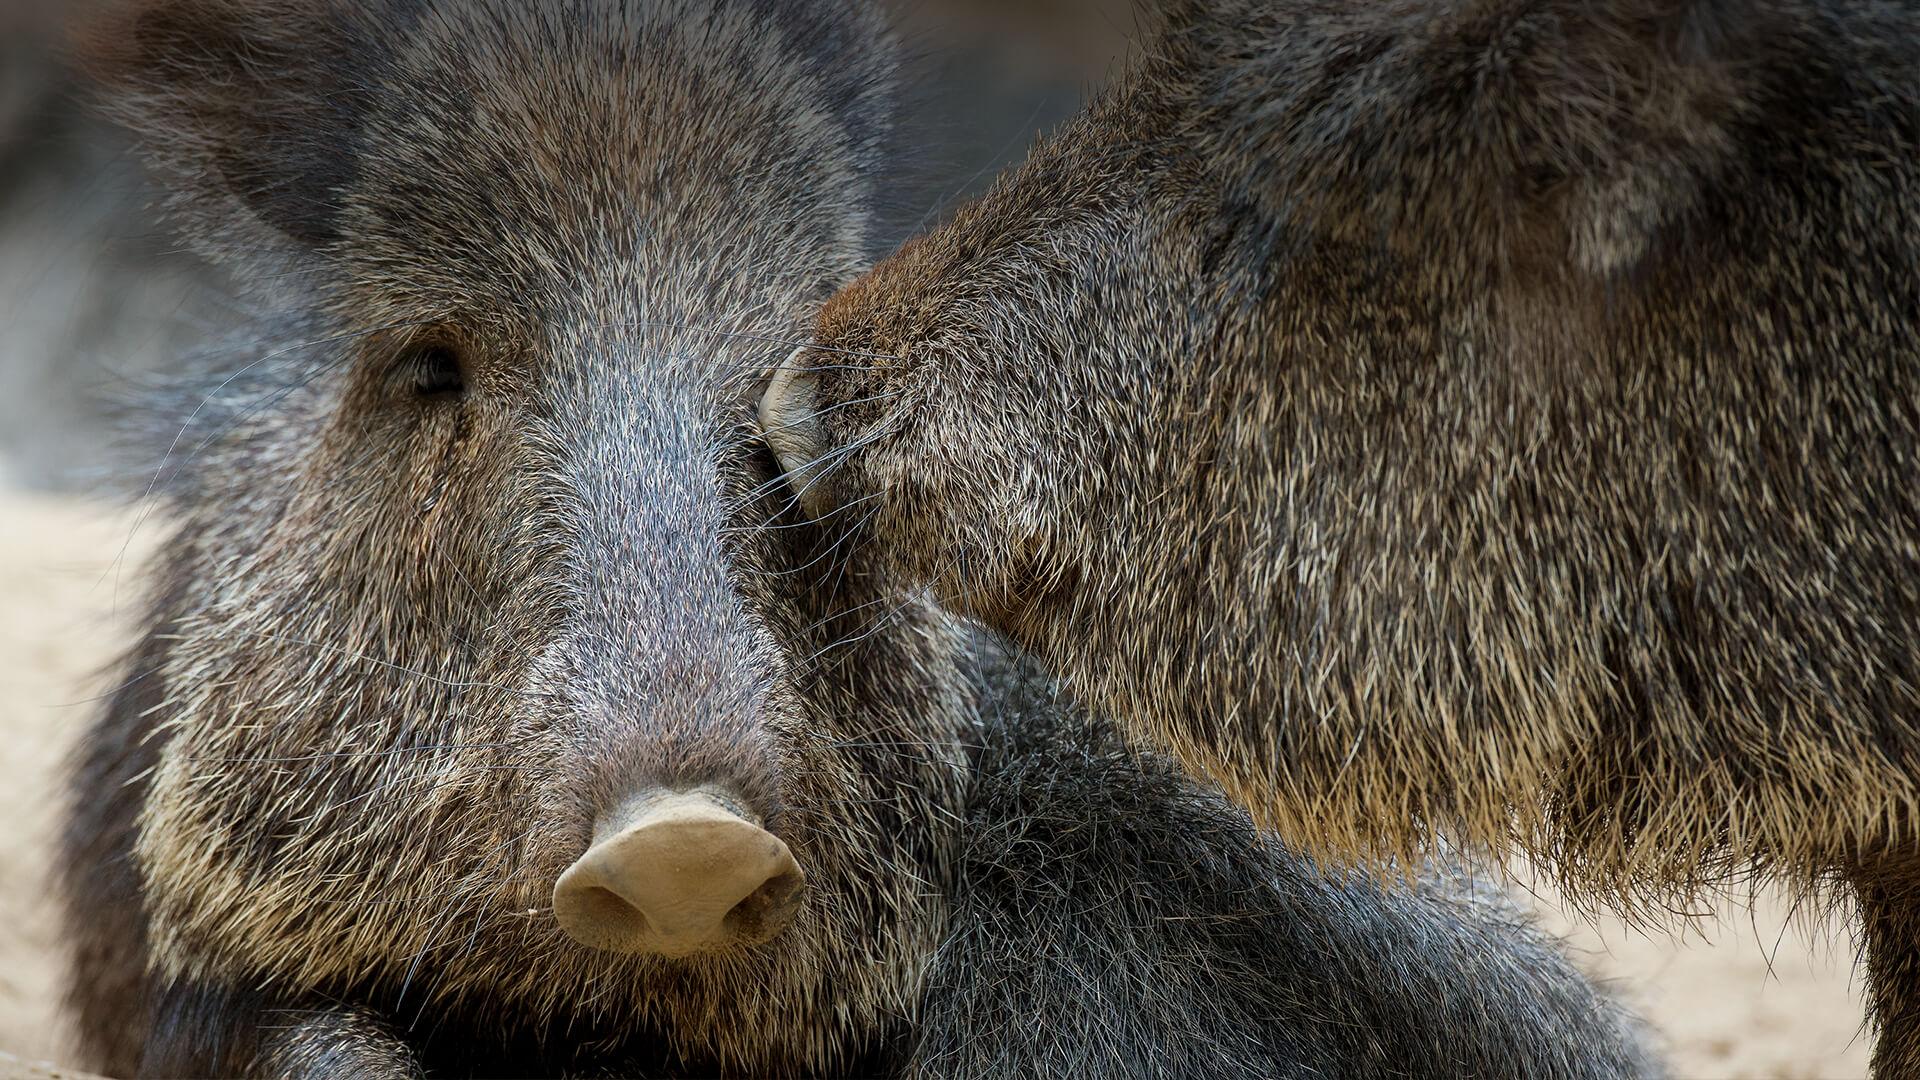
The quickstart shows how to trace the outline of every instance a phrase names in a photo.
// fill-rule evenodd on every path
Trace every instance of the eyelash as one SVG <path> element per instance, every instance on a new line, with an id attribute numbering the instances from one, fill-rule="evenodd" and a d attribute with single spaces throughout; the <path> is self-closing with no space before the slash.
<path id="1" fill-rule="evenodd" d="M 416 395 L 425 399 L 448 399 L 460 397 L 466 389 L 466 376 L 463 363 L 457 352 L 448 345 L 425 345 L 414 349 L 406 362 L 405 370 L 410 373 L 412 388 Z"/>

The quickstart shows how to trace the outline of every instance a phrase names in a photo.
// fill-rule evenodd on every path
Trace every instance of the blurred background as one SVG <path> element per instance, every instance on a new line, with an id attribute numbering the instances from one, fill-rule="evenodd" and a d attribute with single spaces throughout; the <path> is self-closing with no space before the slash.
<path id="1" fill-rule="evenodd" d="M 65 36 L 100 0 L 0 0 L 0 742 L 8 772 L 0 781 L 0 1053 L 58 1061 L 66 1051 L 57 995 L 59 960 L 44 884 L 57 810 L 58 770 L 125 635 L 140 562 L 164 537 L 164 526 L 103 495 L 108 488 L 137 490 L 143 479 L 114 461 L 109 401 L 133 396 L 187 345 L 219 331 L 227 293 L 217 276 L 178 247 L 152 210 L 153 196 L 123 135 L 91 114 L 81 77 L 63 59 Z M 1613 986 L 1662 1033 L 1677 1077 L 1822 1078 L 1864 1076 L 1869 1049 L 1850 945 L 1842 928 L 1763 893 L 1751 909 L 1709 911 L 1646 934 L 1607 919 L 1574 919 L 1546 891 L 1530 890 L 1545 922 L 1566 935 L 1580 962 Z M 1128 0 L 888 0 L 908 45 L 909 100 L 900 173 L 890 181 L 896 239 L 927 226 L 1024 155 L 1033 138 L 1070 114 L 1121 67 L 1139 22 Z"/>

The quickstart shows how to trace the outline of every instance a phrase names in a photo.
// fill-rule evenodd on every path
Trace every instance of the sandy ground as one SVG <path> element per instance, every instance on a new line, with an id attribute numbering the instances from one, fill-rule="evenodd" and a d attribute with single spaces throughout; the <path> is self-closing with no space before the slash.
<path id="1" fill-rule="evenodd" d="M 137 597 L 132 570 L 156 538 L 152 527 L 134 531 L 130 517 L 82 501 L 0 492 L 0 740 L 4 740 L 7 775 L 0 779 L 0 1075 L 6 1075 L 5 1055 L 58 1060 L 66 1055 L 65 1032 L 57 1004 L 58 958 L 45 880 L 57 807 L 59 762 L 93 708 L 85 699 L 103 688 L 102 672 L 124 640 L 126 619 Z M 1806 925 L 1775 896 L 1763 896 L 1754 908 L 1703 920 L 1688 934 L 1642 935 L 1611 921 L 1576 924 L 1547 899 L 1538 900 L 1544 922 L 1567 935 L 1576 956 L 1595 976 L 1608 980 L 1651 1021 L 1666 1041 L 1675 1076 L 1689 1078 L 1832 1078 L 1864 1076 L 1870 1047 L 1861 1030 L 1862 1005 L 1843 928 Z"/>
<path id="2" fill-rule="evenodd" d="M 0 780 L 0 1050 L 32 1060 L 64 1057 L 65 1032 L 57 1005 L 59 965 L 47 878 L 59 804 L 59 774 L 64 754 L 91 715 L 89 697 L 105 687 L 104 670 L 126 641 L 127 619 L 114 617 L 133 609 L 137 578 L 114 567 L 123 545 L 134 564 L 147 551 L 144 543 L 127 544 L 131 519 L 93 504 L 0 492 L 0 745 L 5 745 L 6 776 Z"/>

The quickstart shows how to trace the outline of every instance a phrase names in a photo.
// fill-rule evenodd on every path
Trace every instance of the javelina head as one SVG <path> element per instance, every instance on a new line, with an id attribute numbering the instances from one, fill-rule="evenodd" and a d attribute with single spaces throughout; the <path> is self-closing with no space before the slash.
<path id="1" fill-rule="evenodd" d="M 566 1016 L 577 1034 L 653 1023 L 677 1052 L 704 1061 L 835 1060 L 843 1037 L 910 995 L 938 916 L 920 883 L 937 877 L 961 711 L 943 626 L 918 607 L 831 619 L 810 607 L 822 566 L 805 527 L 778 520 L 771 461 L 747 436 L 759 373 L 789 350 L 806 311 L 859 266 L 890 68 L 882 32 L 854 5 L 375 2 L 322 4 L 180 0 L 133 6 L 96 41 L 99 69 L 161 166 L 192 237 L 255 291 L 261 311 L 162 466 L 184 523 L 161 575 L 164 737 L 136 846 L 162 972 L 319 992 L 371 986 L 399 1002 L 468 999 L 523 1019 Z M 873 591 L 855 574 L 834 587 Z"/>
<path id="2" fill-rule="evenodd" d="M 1912 423 L 1877 404 L 1909 362 L 1914 260 L 1898 227 L 1910 204 L 1913 102 L 1884 88 L 1913 85 L 1913 14 L 1876 5 L 1538 0 L 1388 4 L 1180 2 L 1143 62 L 977 203 L 889 258 L 822 307 L 816 341 L 777 375 L 762 405 L 764 429 L 810 509 L 854 522 L 863 559 L 886 558 L 1042 656 L 1074 692 L 1171 745 L 1300 845 L 1337 854 L 1408 852 L 1442 828 L 1497 842 L 1520 838 L 1596 880 L 1688 888 L 1727 836 L 1811 864 L 1804 791 L 1830 791 L 1872 830 L 1900 799 L 1860 798 L 1883 751 L 1799 732 L 1857 730 L 1877 690 L 1844 707 L 1842 686 L 1883 686 L 1877 628 L 1820 629 L 1848 604 L 1903 619 L 1862 555 L 1828 601 L 1795 609 L 1801 630 L 1783 631 L 1785 582 L 1827 578 L 1827 535 L 1870 533 L 1888 568 L 1911 544 L 1876 506 L 1899 502 Z M 1800 692 L 1799 663 L 1836 676 L 1814 703 Z M 1693 762 L 1777 760 L 1796 766 L 1701 770 Z M 1790 777 L 1761 798 L 1754 775 Z M 1816 445 L 1784 433 L 1846 431 Z M 1777 468 L 1795 475 L 1792 498 L 1778 494 Z"/>
<path id="3" fill-rule="evenodd" d="M 769 440 L 816 512 L 855 502 L 886 550 L 965 604 L 1006 620 L 1060 597 L 1049 585 L 1167 570 L 1166 555 L 1219 554 L 1224 574 L 1238 569 L 1241 537 L 1189 535 L 1187 518 L 1243 506 L 1349 433 L 1313 427 L 1322 409 L 1364 433 L 1371 384 L 1400 374 L 1367 366 L 1382 355 L 1467 367 L 1477 350 L 1558 359 L 1603 344 L 1583 336 L 1609 283 L 1621 287 L 1729 164 L 1733 125 L 1750 115 L 1751 72 L 1727 60 L 1760 32 L 1706 4 L 1529 0 L 1399 6 L 1175 0 L 1134 68 L 950 223 L 907 244 L 823 307 L 814 341 L 777 374 L 762 411 Z"/>

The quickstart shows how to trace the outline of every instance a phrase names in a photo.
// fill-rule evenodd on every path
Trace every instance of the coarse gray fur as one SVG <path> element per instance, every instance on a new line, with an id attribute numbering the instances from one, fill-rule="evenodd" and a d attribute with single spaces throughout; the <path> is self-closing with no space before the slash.
<path id="1" fill-rule="evenodd" d="M 1663 1075 L 1636 1022 L 1582 981 L 1491 877 L 1438 862 L 1418 878 L 1339 877 L 1270 841 L 1217 790 L 1196 785 L 1172 760 L 1133 751 L 1115 728 L 1062 701 L 1034 669 L 977 649 L 988 684 L 944 942 L 916 1026 L 915 1073 L 926 1076 L 1608 1077 Z"/>
<path id="2" fill-rule="evenodd" d="M 749 432 L 762 370 L 789 350 L 810 308 L 861 268 L 889 106 L 885 30 L 853 2 L 557 2 L 161 0 L 124 6 L 89 46 L 111 100 L 148 142 L 188 236 L 250 288 L 258 314 L 184 412 L 159 406 L 171 443 L 155 480 L 175 532 L 154 573 L 148 629 L 77 763 L 63 869 L 74 1003 L 90 1065 L 140 1075 L 1037 1074 L 1074 1059 L 1107 1076 L 1373 1074 L 1603 1077 L 1648 1070 L 1635 1029 L 1496 896 L 1441 876 L 1402 891 L 1326 881 L 1160 765 L 1132 765 L 1099 730 L 1063 718 L 1056 737 L 998 720 L 1026 685 L 925 600 L 898 601 L 893 581 L 832 557 L 832 536 L 783 511 L 771 459 Z M 584 850 L 595 816 L 638 785 L 726 785 L 795 853 L 809 886 L 796 922 L 768 942 L 672 960 L 591 950 L 562 934 L 549 907 L 554 878 Z"/>

